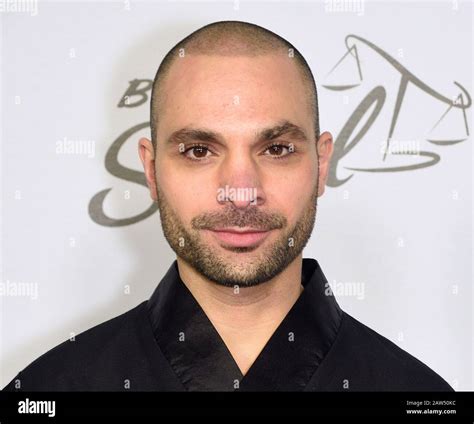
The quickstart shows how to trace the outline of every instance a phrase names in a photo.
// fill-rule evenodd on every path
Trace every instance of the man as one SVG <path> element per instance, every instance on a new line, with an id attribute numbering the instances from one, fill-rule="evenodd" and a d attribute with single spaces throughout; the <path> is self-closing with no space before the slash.
<path id="1" fill-rule="evenodd" d="M 333 146 L 330 132 L 320 134 L 316 85 L 307 63 L 294 46 L 272 32 L 247 22 L 227 21 L 205 26 L 178 43 L 165 57 L 155 77 L 151 103 L 151 140 L 144 138 L 139 141 L 139 152 L 152 198 L 158 203 L 164 235 L 178 257 L 149 299 L 124 314 L 91 329 L 49 351 L 27 367 L 7 386 L 7 390 L 276 391 L 412 390 L 451 391 L 451 387 L 431 369 L 340 309 L 316 259 L 302 259 L 302 251 L 313 231 L 318 199 L 324 192 Z"/>

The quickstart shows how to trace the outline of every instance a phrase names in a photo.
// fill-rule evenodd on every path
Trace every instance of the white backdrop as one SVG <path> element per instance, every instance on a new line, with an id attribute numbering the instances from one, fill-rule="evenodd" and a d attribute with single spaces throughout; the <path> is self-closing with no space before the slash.
<path id="1" fill-rule="evenodd" d="M 149 98 L 139 106 L 140 96 L 130 96 L 128 107 L 118 107 L 132 80 L 142 80 L 140 87 L 145 89 L 165 53 L 184 36 L 209 22 L 231 19 L 253 22 L 280 34 L 294 44 L 308 60 L 318 84 L 322 130 L 331 130 L 342 153 L 333 163 L 332 185 L 320 200 L 315 230 L 303 256 L 317 258 L 342 308 L 430 366 L 458 390 L 473 390 L 472 151 L 472 109 L 459 107 L 473 92 L 472 2 L 455 1 L 413 3 L 346 1 L 239 1 L 132 1 L 40 2 L 28 10 L 1 10 L 1 85 L 2 270 L 1 281 L 0 383 L 2 387 L 32 360 L 64 340 L 129 309 L 149 297 L 174 258 L 162 234 L 158 212 L 144 219 L 122 221 L 145 212 L 152 205 L 147 189 L 136 181 L 142 171 L 137 152 L 138 137 L 150 134 L 147 127 L 130 136 L 118 152 L 118 161 L 105 166 L 106 154 L 116 139 L 129 129 L 148 120 Z M 377 87 L 380 111 L 359 141 L 353 139 L 377 107 L 371 105 L 353 132 L 341 131 L 364 98 Z M 383 156 L 402 76 L 408 73 L 424 85 L 409 83 L 392 136 L 390 148 L 414 150 L 420 154 Z M 92 197 L 109 188 L 102 207 L 108 222 L 100 221 L 100 208 L 88 210 Z M 380 172 L 380 168 L 398 168 L 428 162 L 437 162 L 423 168 Z M 350 35 L 347 45 L 356 47 L 331 71 L 348 50 L 344 40 Z M 377 173 L 348 168 L 377 168 Z M 451 109 L 442 97 L 457 101 Z M 350 142 L 355 144 L 351 151 L 342 152 Z M 354 86 L 345 90 L 332 89 L 341 85 Z M 334 182 L 353 176 L 338 186 Z M 433 131 L 434 124 L 448 111 Z"/>

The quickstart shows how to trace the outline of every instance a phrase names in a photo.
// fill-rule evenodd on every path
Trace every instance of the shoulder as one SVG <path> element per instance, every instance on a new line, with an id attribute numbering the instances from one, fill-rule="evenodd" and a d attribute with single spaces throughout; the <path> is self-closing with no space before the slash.
<path id="1" fill-rule="evenodd" d="M 343 385 L 342 381 L 346 380 L 348 388 L 356 390 L 379 391 L 454 391 L 451 387 L 443 378 L 422 362 L 383 336 L 357 320 L 343 311 L 343 317 L 339 333 L 334 344 L 327 357 L 326 374 L 330 368 L 335 368 L 331 375 L 331 385 Z M 345 358 L 343 367 L 336 367 L 341 358 Z"/>
<path id="2" fill-rule="evenodd" d="M 144 309 L 146 302 L 142 302 L 131 310 L 95 326 L 72 338 L 63 342 L 39 357 L 24 369 L 6 386 L 3 390 L 29 390 L 34 391 L 49 390 L 53 391 L 72 390 L 93 390 L 95 386 L 99 387 L 107 386 L 117 369 L 128 369 L 124 364 L 133 363 L 132 358 L 136 359 L 139 346 L 136 333 L 137 319 Z M 117 387 L 120 383 L 123 387 L 123 380 L 127 376 L 115 375 Z"/>

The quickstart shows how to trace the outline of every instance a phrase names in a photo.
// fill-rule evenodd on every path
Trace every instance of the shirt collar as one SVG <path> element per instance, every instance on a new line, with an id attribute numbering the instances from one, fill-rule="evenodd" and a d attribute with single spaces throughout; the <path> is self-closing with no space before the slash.
<path id="1" fill-rule="evenodd" d="M 215 328 L 180 277 L 176 259 L 172 264 L 147 303 L 147 309 L 157 343 L 176 374 L 185 388 L 194 391 L 224 391 L 243 390 L 294 391 L 303 390 L 328 352 L 338 333 L 342 316 L 342 312 L 317 261 L 304 258 L 302 268 L 302 283 L 304 289 L 291 309 L 271 337 L 247 373 L 243 376 L 231 354 Z"/>

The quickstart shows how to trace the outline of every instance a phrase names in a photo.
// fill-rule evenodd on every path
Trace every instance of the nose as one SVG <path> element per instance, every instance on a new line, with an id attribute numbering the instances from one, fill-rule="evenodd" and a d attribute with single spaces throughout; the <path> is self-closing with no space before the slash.
<path id="1" fill-rule="evenodd" d="M 235 152 L 227 157 L 220 165 L 219 174 L 219 180 L 220 182 L 217 195 L 217 200 L 219 204 L 223 204 L 230 201 L 236 209 L 245 209 L 252 205 L 262 206 L 265 202 L 265 196 L 261 184 L 261 178 L 257 163 L 250 155 L 244 152 Z"/>

